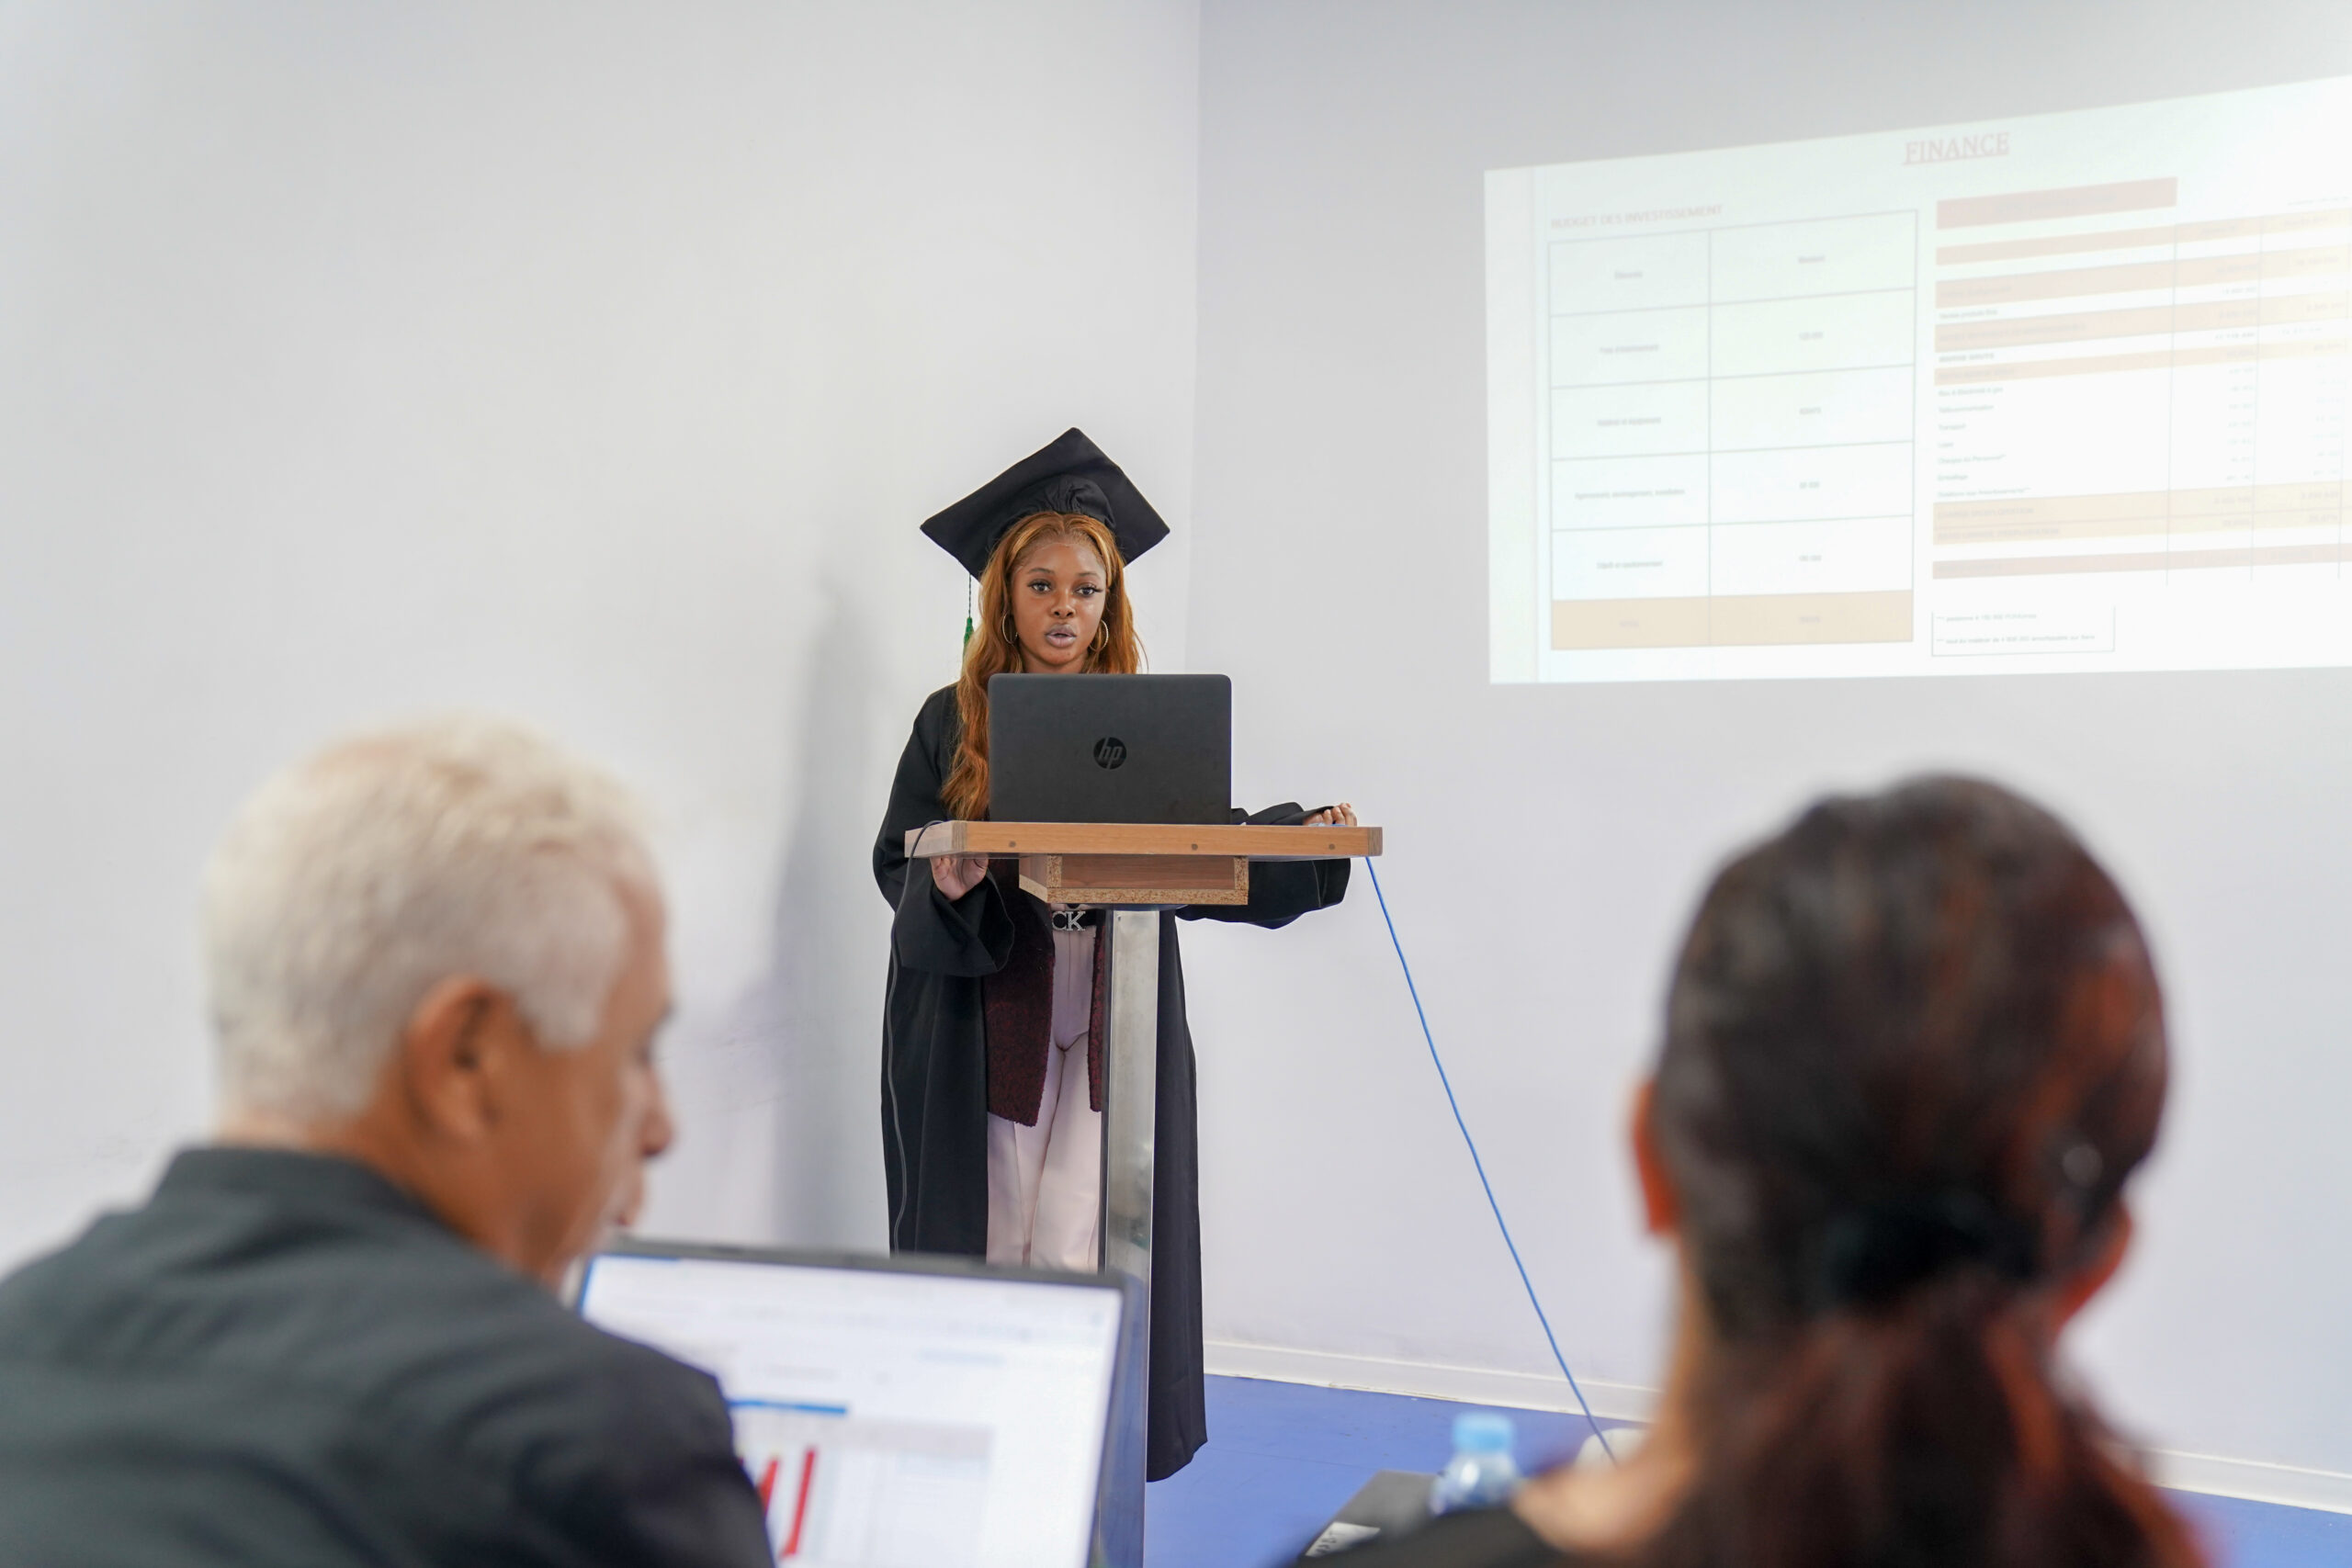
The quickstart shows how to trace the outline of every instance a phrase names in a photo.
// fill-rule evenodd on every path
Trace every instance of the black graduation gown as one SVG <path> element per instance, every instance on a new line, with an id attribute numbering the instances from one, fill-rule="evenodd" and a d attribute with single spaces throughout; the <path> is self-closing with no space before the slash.
<path id="1" fill-rule="evenodd" d="M 952 904 L 904 853 L 905 833 L 950 816 L 940 796 L 961 735 L 954 686 L 933 693 L 921 708 L 900 761 L 873 857 L 877 885 L 896 910 L 888 970 L 882 1068 L 882 1122 L 892 1249 L 985 1256 L 988 1217 L 986 1055 L 981 979 L 1002 969 L 1012 950 L 1014 925 L 1006 891 L 991 877 Z M 1351 863 L 1333 861 L 1253 863 L 1246 906 L 1193 906 L 1162 914 L 1159 951 L 1156 1171 L 1147 1474 L 1156 1480 L 1181 1470 L 1205 1438 L 1194 1058 L 1188 1027 L 1176 919 L 1212 919 L 1279 928 L 1306 912 L 1340 901 Z M 1261 813 L 1250 820 L 1299 820 L 1297 807 Z"/>

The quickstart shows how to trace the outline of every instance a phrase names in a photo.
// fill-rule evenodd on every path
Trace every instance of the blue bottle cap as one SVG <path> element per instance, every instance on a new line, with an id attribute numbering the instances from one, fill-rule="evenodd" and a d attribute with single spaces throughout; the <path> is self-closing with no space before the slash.
<path id="1" fill-rule="evenodd" d="M 1515 1442 L 1515 1426 L 1509 1416 L 1491 1412 L 1475 1412 L 1456 1416 L 1453 1424 L 1453 1443 L 1457 1451 L 1477 1453 L 1510 1453 Z"/>

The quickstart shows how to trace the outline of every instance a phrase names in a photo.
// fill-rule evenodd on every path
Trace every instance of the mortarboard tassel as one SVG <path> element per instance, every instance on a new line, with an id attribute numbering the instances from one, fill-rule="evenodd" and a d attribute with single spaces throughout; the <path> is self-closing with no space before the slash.
<path id="1" fill-rule="evenodd" d="M 973 612 L 972 586 L 967 580 L 967 616 L 963 637 L 963 646 L 967 647 L 975 628 Z"/>

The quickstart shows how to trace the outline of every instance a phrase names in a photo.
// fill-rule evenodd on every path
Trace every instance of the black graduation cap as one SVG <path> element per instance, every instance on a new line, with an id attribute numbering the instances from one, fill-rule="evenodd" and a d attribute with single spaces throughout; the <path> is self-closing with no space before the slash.
<path id="1" fill-rule="evenodd" d="M 1108 525 L 1124 561 L 1130 563 L 1168 536 L 1167 525 L 1125 474 L 1075 426 L 1045 447 L 1010 468 L 969 495 L 934 514 L 922 525 L 922 531 L 959 560 L 975 579 L 981 576 L 1000 540 L 1013 525 L 1034 513 L 1047 511 L 1089 515 Z"/>

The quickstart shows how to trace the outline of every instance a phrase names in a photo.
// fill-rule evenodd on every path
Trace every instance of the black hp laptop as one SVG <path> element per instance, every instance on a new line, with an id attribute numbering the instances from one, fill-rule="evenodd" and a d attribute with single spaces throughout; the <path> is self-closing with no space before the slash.
<path id="1" fill-rule="evenodd" d="M 989 681 L 989 817 L 998 821 L 1221 824 L 1230 820 L 1231 687 L 1226 675 L 999 674 Z"/>

